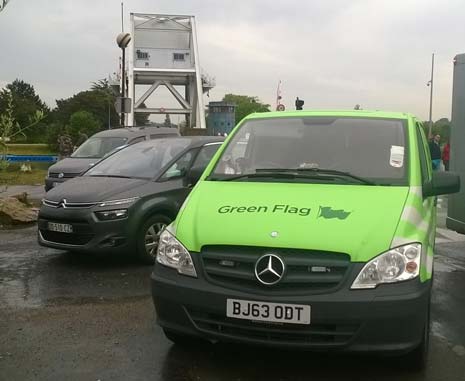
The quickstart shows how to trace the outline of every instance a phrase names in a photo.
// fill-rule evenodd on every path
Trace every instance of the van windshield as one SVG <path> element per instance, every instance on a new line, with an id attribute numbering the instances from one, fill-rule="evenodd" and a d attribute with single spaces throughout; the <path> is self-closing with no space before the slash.
<path id="1" fill-rule="evenodd" d="M 280 182 L 305 181 L 326 182 L 342 184 L 391 185 L 407 185 L 406 161 L 407 155 L 405 121 L 398 119 L 332 117 L 283 117 L 252 120 L 245 122 L 240 128 L 229 143 L 208 179 L 213 180 L 270 181 Z"/>
<path id="2" fill-rule="evenodd" d="M 127 140 L 126 138 L 116 137 L 92 137 L 88 139 L 80 146 L 77 149 L 70 157 L 77 158 L 102 158 L 106 154 L 118 147 L 125 145 Z"/>

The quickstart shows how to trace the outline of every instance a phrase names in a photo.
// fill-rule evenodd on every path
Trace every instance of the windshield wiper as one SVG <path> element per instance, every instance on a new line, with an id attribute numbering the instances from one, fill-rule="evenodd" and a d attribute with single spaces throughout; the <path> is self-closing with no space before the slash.
<path id="1" fill-rule="evenodd" d="M 339 171 L 339 170 L 316 168 L 272 168 L 268 169 L 264 168 L 265 169 L 256 169 L 256 173 L 264 173 L 268 172 L 279 173 L 310 173 L 327 175 L 331 175 L 335 177 L 341 177 L 350 178 L 364 184 L 369 185 L 377 185 L 373 181 L 360 177 L 349 172 Z"/>
<path id="2" fill-rule="evenodd" d="M 281 178 L 290 179 L 301 178 L 317 180 L 322 178 L 318 176 L 299 173 L 294 173 L 282 171 L 278 172 L 279 171 L 272 171 L 258 170 L 254 173 L 250 173 L 237 175 L 222 178 L 224 177 L 219 178 L 215 177 L 209 178 L 209 180 L 232 181 L 245 178 Z"/>

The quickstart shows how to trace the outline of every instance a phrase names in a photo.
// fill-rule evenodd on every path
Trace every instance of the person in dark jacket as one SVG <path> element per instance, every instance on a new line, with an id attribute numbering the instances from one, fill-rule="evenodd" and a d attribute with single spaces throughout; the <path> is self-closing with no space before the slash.
<path id="1" fill-rule="evenodd" d="M 440 169 L 441 157 L 441 150 L 439 145 L 440 137 L 440 136 L 441 135 L 437 134 L 430 140 L 429 145 L 432 163 L 432 167 L 435 171 Z"/>
<path id="2" fill-rule="evenodd" d="M 450 145 L 449 140 L 444 146 L 442 154 L 442 159 L 445 169 L 445 171 L 449 171 L 450 152 Z"/>

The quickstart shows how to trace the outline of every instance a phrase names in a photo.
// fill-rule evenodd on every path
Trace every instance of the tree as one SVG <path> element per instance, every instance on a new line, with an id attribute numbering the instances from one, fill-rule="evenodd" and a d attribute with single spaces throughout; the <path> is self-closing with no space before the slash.
<path id="1" fill-rule="evenodd" d="M 37 142 L 42 140 L 46 132 L 46 124 L 41 122 L 43 116 L 49 113 L 49 108 L 40 98 L 36 93 L 33 86 L 21 80 L 17 79 L 0 91 L 0 114 L 5 113 L 9 101 L 8 98 L 12 96 L 13 116 L 14 120 L 19 124 L 24 133 L 15 135 L 16 140 L 21 137 L 26 138 L 28 142 Z M 37 113 L 42 114 L 38 122 Z"/>
<path id="2" fill-rule="evenodd" d="M 25 135 L 25 131 L 36 125 L 45 117 L 41 110 L 37 110 L 28 120 L 28 124 L 21 126 L 15 118 L 14 113 L 14 100 L 12 92 L 10 90 L 6 90 L 3 94 L 6 103 L 4 112 L 0 113 L 0 169 L 5 169 L 8 165 L 6 159 L 6 155 L 8 152 L 8 148 L 7 143 L 11 141 L 15 137 L 19 135 Z"/>
<path id="3" fill-rule="evenodd" d="M 167 127 L 171 127 L 171 121 L 170 116 L 169 114 L 165 114 L 164 126 Z"/>
<path id="4" fill-rule="evenodd" d="M 101 91 L 107 94 L 108 98 L 112 105 L 115 103 L 116 97 L 120 95 L 116 92 L 115 92 L 110 83 L 109 79 L 105 78 L 104 79 L 100 79 L 92 83 L 91 90 L 96 91 Z M 149 115 L 144 113 L 135 113 L 135 126 L 144 126 L 148 124 Z M 146 106 L 143 102 L 139 107 L 142 108 L 146 108 Z"/>
<path id="5" fill-rule="evenodd" d="M 238 95 L 232 94 L 226 94 L 223 99 L 224 102 L 233 103 L 236 105 L 235 115 L 236 117 L 236 122 L 240 121 L 246 116 L 252 113 L 259 112 L 266 112 L 270 111 L 270 105 L 262 103 L 257 97 L 253 96 Z"/>
<path id="6" fill-rule="evenodd" d="M 93 135 L 101 129 L 99 121 L 90 112 L 84 111 L 79 111 L 72 114 L 70 118 L 69 124 L 69 128 L 70 132 L 73 142 L 77 140 L 79 136 L 79 131 L 89 136 Z"/>

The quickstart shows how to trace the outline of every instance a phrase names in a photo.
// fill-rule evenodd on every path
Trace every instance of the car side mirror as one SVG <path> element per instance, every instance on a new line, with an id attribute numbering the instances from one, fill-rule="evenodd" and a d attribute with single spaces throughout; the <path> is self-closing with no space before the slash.
<path id="1" fill-rule="evenodd" d="M 441 195 L 446 194 L 456 193 L 460 191 L 460 178 L 457 174 L 450 172 L 433 172 L 432 180 L 423 185 L 423 196 L 426 197 Z"/>
<path id="2" fill-rule="evenodd" d="M 186 177 L 188 181 L 189 185 L 195 185 L 198 181 L 202 175 L 205 169 L 206 168 L 200 167 L 191 167 L 187 173 L 187 175 Z"/>

